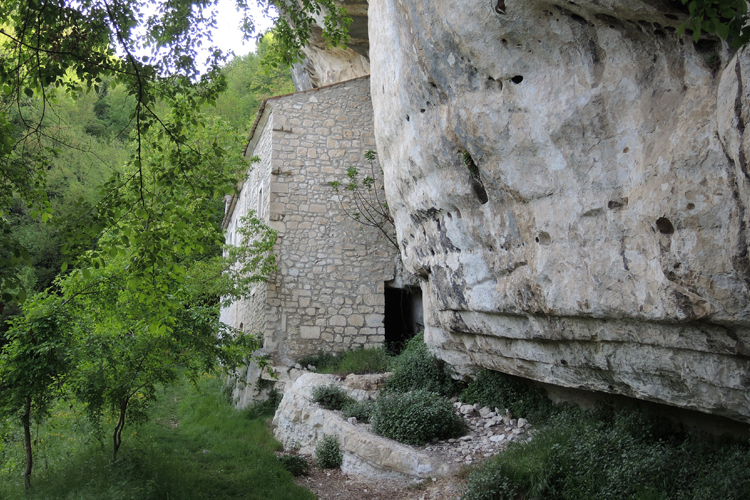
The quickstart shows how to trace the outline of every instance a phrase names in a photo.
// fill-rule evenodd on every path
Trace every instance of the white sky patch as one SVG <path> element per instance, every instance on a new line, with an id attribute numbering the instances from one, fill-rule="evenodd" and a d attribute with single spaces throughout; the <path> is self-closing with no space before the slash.
<path id="1" fill-rule="evenodd" d="M 236 56 L 244 55 L 255 50 L 256 46 L 255 40 L 243 42 L 243 35 L 240 29 L 242 18 L 241 13 L 237 12 L 234 0 L 219 0 L 217 4 L 217 29 L 213 31 L 213 44 L 226 53 L 232 50 Z M 251 10 L 256 23 L 256 33 L 261 33 L 272 27 L 272 22 L 264 16 L 260 8 L 253 6 Z M 205 59 L 205 55 L 202 55 L 198 60 Z"/>
<path id="2" fill-rule="evenodd" d="M 212 52 L 208 49 L 212 46 L 220 49 L 225 54 L 232 52 L 236 56 L 242 56 L 254 51 L 257 45 L 255 39 L 243 40 L 243 34 L 241 30 L 243 15 L 237 11 L 235 0 L 218 0 L 214 8 L 217 12 L 216 19 L 217 28 L 210 30 L 212 41 L 205 40 L 203 46 L 197 48 L 196 63 L 201 72 L 206 70 L 205 62 Z M 251 16 L 255 20 L 256 35 L 264 32 L 273 26 L 273 22 L 263 14 L 263 10 L 253 3 L 249 1 Z M 152 49 L 135 50 L 134 54 L 139 58 L 147 56 L 153 60 L 154 55 Z M 156 10 L 147 8 L 143 12 L 145 18 L 151 15 Z M 119 45 L 116 49 L 116 53 L 123 55 Z M 141 28 L 137 28 L 135 33 L 144 33 Z"/>

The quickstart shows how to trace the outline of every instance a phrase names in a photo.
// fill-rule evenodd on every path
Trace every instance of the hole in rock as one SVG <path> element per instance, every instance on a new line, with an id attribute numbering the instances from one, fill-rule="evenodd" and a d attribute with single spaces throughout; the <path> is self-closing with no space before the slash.
<path id="1" fill-rule="evenodd" d="M 406 118 L 407 119 L 405 120 L 410 121 L 410 117 L 407 113 Z"/>
<path id="2" fill-rule="evenodd" d="M 425 113 L 426 110 L 424 109 L 420 109 L 421 114 L 422 113 Z"/>
<path id="3" fill-rule="evenodd" d="M 498 0 L 494 9 L 497 14 L 504 15 L 506 14 L 506 9 L 505 0 Z"/>
<path id="4" fill-rule="evenodd" d="M 566 364 L 568 364 L 566 360 L 563 359 L 560 361 L 561 365 L 566 366 L 568 365 Z"/>
<path id="5" fill-rule="evenodd" d="M 654 35 L 661 37 L 666 37 L 666 33 L 664 31 L 657 29 L 658 30 L 654 30 Z"/>
<path id="6" fill-rule="evenodd" d="M 687 205 L 687 209 L 689 210 L 693 210 L 695 208 L 695 204 L 691 203 L 688 203 Z"/>
<path id="7" fill-rule="evenodd" d="M 394 282 L 386 282 L 384 291 L 385 297 L 384 319 L 385 333 L 385 344 L 387 351 L 391 354 L 400 353 L 406 341 L 424 328 L 422 293 L 420 287 L 411 287 L 398 288 L 390 286 Z"/>
<path id="8" fill-rule="evenodd" d="M 622 198 L 618 199 L 614 199 L 609 201 L 608 204 L 608 208 L 611 210 L 619 210 L 624 208 L 627 207 L 628 203 L 628 199 L 626 198 Z"/>
<path id="9" fill-rule="evenodd" d="M 696 51 L 700 53 L 713 53 L 717 46 L 716 40 L 708 39 L 699 39 L 698 42 L 694 42 L 693 45 Z"/>
<path id="10" fill-rule="evenodd" d="M 673 14 L 664 14 L 664 18 L 665 17 L 672 20 L 679 20 L 678 16 L 677 16 Z"/>
<path id="11" fill-rule="evenodd" d="M 472 189 L 475 195 L 481 204 L 486 204 L 489 199 L 487 193 L 480 176 L 479 168 L 468 151 L 462 151 L 462 160 L 468 171 L 469 171 Z"/>
<path id="12" fill-rule="evenodd" d="M 661 217 L 656 220 L 656 226 L 657 230 L 663 234 L 669 235 L 674 233 L 675 229 L 670 220 L 664 217 Z"/>
<path id="13" fill-rule="evenodd" d="M 583 24 L 587 24 L 587 23 L 586 19 L 581 16 L 576 14 L 572 14 L 571 17 L 574 20 Z"/>
<path id="14" fill-rule="evenodd" d="M 545 232 L 540 232 L 538 238 L 537 236 L 536 241 L 542 245 L 549 245 L 551 242 L 551 238 L 549 234 Z"/>
<path id="15" fill-rule="evenodd" d="M 626 154 L 627 153 L 629 152 L 629 147 L 625 147 L 622 152 Z"/>
<path id="16" fill-rule="evenodd" d="M 519 75 L 516 75 L 511 78 L 512 83 L 516 84 L 516 85 L 521 83 L 523 80 L 523 76 Z"/>

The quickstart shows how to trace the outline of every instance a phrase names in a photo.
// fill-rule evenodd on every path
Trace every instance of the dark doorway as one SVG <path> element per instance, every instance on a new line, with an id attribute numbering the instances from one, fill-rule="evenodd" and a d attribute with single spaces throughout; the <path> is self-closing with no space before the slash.
<path id="1" fill-rule="evenodd" d="M 405 288 L 385 288 L 385 344 L 388 351 L 391 355 L 400 353 L 406 341 L 423 329 L 422 295 L 420 287 L 409 287 Z"/>

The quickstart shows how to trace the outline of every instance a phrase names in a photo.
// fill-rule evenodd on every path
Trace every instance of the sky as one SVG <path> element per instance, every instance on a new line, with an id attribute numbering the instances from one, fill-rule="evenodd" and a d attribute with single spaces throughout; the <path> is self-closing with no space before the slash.
<path id="1" fill-rule="evenodd" d="M 256 50 L 256 44 L 254 39 L 243 41 L 243 35 L 240 29 L 242 16 L 236 9 L 236 0 L 218 0 L 216 5 L 217 15 L 217 28 L 212 31 L 212 45 L 219 48 L 226 54 L 231 51 L 237 56 L 241 56 Z M 272 22 L 263 15 L 262 9 L 258 8 L 253 1 L 249 1 L 256 25 L 256 34 L 261 33 L 272 27 Z M 202 63 L 207 60 L 210 53 L 207 45 L 199 49 L 196 60 L 198 68 L 203 72 L 207 69 Z M 151 49 L 143 49 L 134 51 L 139 56 L 152 56 Z M 150 15 L 157 10 L 154 6 L 143 10 L 145 15 Z M 116 52 L 121 53 L 118 46 Z"/>
<path id="2" fill-rule="evenodd" d="M 242 17 L 236 10 L 234 0 L 219 0 L 217 8 L 218 12 L 218 29 L 213 31 L 213 43 L 225 53 L 232 49 L 236 55 L 244 55 L 255 50 L 255 41 L 253 40 L 243 43 L 242 38 L 242 34 L 239 27 Z M 262 32 L 271 27 L 271 22 L 267 19 L 263 18 L 262 12 L 258 8 L 255 16 L 257 27 L 257 32 Z"/>

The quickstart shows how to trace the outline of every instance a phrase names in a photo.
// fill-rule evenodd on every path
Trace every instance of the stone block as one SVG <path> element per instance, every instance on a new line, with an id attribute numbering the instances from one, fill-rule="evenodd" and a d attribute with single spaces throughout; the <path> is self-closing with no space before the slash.
<path id="1" fill-rule="evenodd" d="M 365 321 L 368 327 L 377 327 L 383 325 L 384 317 L 382 314 L 369 314 L 365 316 Z"/>
<path id="2" fill-rule="evenodd" d="M 320 327 L 316 326 L 300 326 L 300 337 L 303 339 L 319 339 L 321 335 L 321 331 Z"/>
<path id="3" fill-rule="evenodd" d="M 329 325 L 334 326 L 346 326 L 347 322 L 346 318 L 344 316 L 338 315 L 333 315 L 329 320 Z"/>

